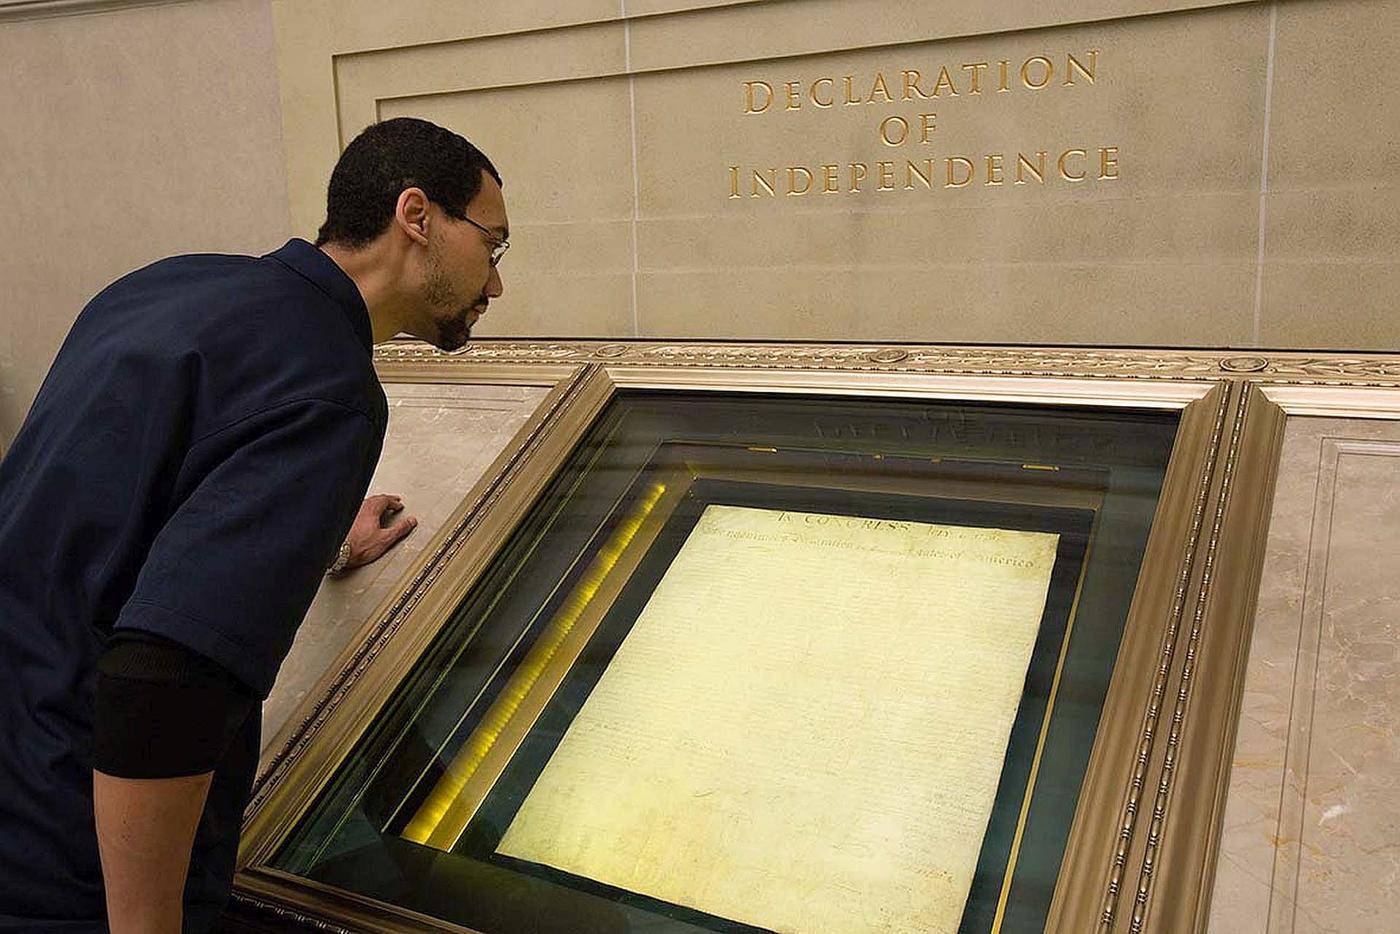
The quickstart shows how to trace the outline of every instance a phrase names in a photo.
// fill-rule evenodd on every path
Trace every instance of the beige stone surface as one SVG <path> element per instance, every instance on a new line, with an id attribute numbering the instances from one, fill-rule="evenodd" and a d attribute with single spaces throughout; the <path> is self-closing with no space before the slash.
<path id="1" fill-rule="evenodd" d="M 756 0 L 620 0 L 619 6 L 631 17 L 663 13 L 685 12 L 727 6 L 739 6 L 753 4 Z"/>
<path id="2" fill-rule="evenodd" d="M 872 166 L 865 190 L 876 195 L 875 161 L 896 160 L 894 206 L 906 210 L 987 209 L 1238 190 L 1258 191 L 1268 14 L 1255 7 L 1234 7 L 1189 14 L 901 45 L 797 59 L 762 60 L 636 78 L 642 216 L 696 211 L 732 215 L 737 208 L 763 213 L 771 202 L 741 185 L 742 198 L 729 205 L 726 165 L 757 166 L 862 161 Z M 1013 185 L 1014 158 L 1005 159 L 1007 183 L 987 188 L 984 154 L 1049 151 L 1051 167 L 1056 153 L 1072 146 L 1090 150 L 1088 180 L 1078 184 L 1052 180 L 1046 184 Z M 932 196 L 916 181 L 917 196 L 907 196 L 903 160 L 964 154 L 978 163 L 974 185 L 946 191 L 941 170 Z M 792 211 L 880 210 L 883 206 L 841 194 L 824 199 L 815 194 L 778 202 Z M 746 114 L 744 82 L 762 80 L 775 88 L 774 103 L 761 113 Z M 1019 66 L 1042 55 L 1054 69 L 1047 87 L 1035 91 L 1022 84 Z M 910 141 L 898 147 L 882 143 L 879 122 L 892 114 L 910 122 Z M 1098 181 L 1097 148 L 1118 147 L 1119 179 Z M 1226 82 L 1202 70 L 1201 61 L 1242 59 L 1240 72 Z M 822 77 L 833 78 L 833 107 L 814 106 L 810 85 Z M 919 140 L 919 112 L 937 113 L 927 145 Z M 942 65 L 953 83 L 933 99 L 919 100 L 918 90 L 933 94 Z M 1066 67 L 1070 55 L 1096 71 L 1092 81 Z M 988 62 L 973 93 L 971 72 L 959 63 Z M 845 75 L 853 75 L 856 106 L 845 103 Z M 902 73 L 910 68 L 920 72 L 906 99 Z M 873 88 L 875 75 L 884 74 L 893 102 Z M 797 108 L 790 110 L 783 85 L 796 82 Z M 999 90 L 1001 60 L 1010 61 L 1007 92 Z M 1031 81 L 1041 81 L 1045 64 L 1026 69 Z M 1213 105 L 1202 108 L 1197 95 L 1209 91 Z"/>
<path id="3" fill-rule="evenodd" d="M 1400 346 L 1400 262 L 1371 262 L 1344 260 L 1332 263 L 1309 260 L 1288 262 L 1275 260 L 1266 265 L 1264 296 L 1273 296 L 1263 314 L 1259 340 L 1263 346 L 1364 350 L 1392 350 Z"/>
<path id="4" fill-rule="evenodd" d="M 383 107 L 383 117 L 412 113 L 470 134 L 502 171 L 511 227 L 512 250 L 499 268 L 505 292 L 473 332 L 481 336 L 627 335 L 632 333 L 633 191 L 631 175 L 615 168 L 630 163 L 628 82 L 624 77 L 596 81 L 558 83 L 532 88 L 487 89 L 391 102 Z M 592 146 L 541 145 L 545 139 L 593 139 Z"/>
<path id="5" fill-rule="evenodd" d="M 1400 74 L 1393 65 L 1400 43 L 1400 2 L 1336 1 L 1278 3 L 1270 123 L 1259 339 L 1266 345 L 1285 343 L 1300 347 L 1392 349 L 1400 345 L 1400 318 L 1395 297 L 1400 293 Z"/>
<path id="6" fill-rule="evenodd" d="M 1231 775 L 1211 915 L 1210 931 L 1231 934 L 1392 930 L 1400 910 L 1400 856 L 1395 847 L 1400 820 L 1400 651 L 1395 646 L 1400 617 L 1400 539 L 1400 423 L 1293 417 L 1288 421 Z"/>
<path id="7" fill-rule="evenodd" d="M 468 132 L 503 172 L 513 239 L 522 224 L 576 224 L 631 219 L 633 198 L 631 174 L 617 170 L 631 161 L 628 79 L 611 78 L 593 81 L 553 83 L 529 88 L 504 88 L 461 92 L 389 102 L 381 107 L 382 118 L 413 114 Z M 587 145 L 568 145 L 573 140 L 588 140 Z M 549 140 L 559 140 L 558 144 L 544 145 Z"/>
<path id="8" fill-rule="evenodd" d="M 731 336 L 1170 343 L 1188 331 L 1200 343 L 1248 342 L 1256 247 L 1266 13 L 1258 8 L 1231 8 L 1200 13 L 935 42 L 642 76 L 636 79 L 639 185 L 639 325 L 645 336 L 713 334 L 715 306 L 724 308 Z M 1066 181 L 1014 185 L 1016 154 L 1068 149 L 1116 148 L 1118 178 Z M 1068 53 L 1095 68 L 1095 80 L 1028 89 L 1013 76 L 1001 93 L 997 62 L 1022 63 L 1041 54 L 1066 75 Z M 1203 75 L 1199 62 L 1249 57 L 1260 67 L 1224 82 Z M 925 101 L 904 85 L 904 71 L 923 69 L 914 86 L 932 94 L 944 63 L 959 93 Z M 977 164 L 973 185 L 948 188 L 947 159 L 959 155 Z M 886 146 L 879 125 L 890 114 L 908 121 L 909 142 Z M 754 188 L 750 173 L 776 168 L 779 196 Z M 986 157 L 1003 152 L 1004 184 L 990 187 Z M 988 61 L 976 93 L 958 63 Z M 835 107 L 817 107 L 809 89 L 824 77 Z M 863 190 L 849 193 L 851 162 L 870 167 Z M 933 191 L 907 167 L 934 158 Z M 790 184 L 786 167 L 795 164 L 817 176 L 807 194 L 785 195 L 808 184 L 801 170 Z M 751 109 L 744 85 L 752 80 L 772 86 L 774 102 L 757 114 L 770 95 L 758 85 Z M 877 73 L 893 83 L 891 105 L 873 87 Z M 854 75 L 859 105 L 845 105 L 845 75 Z M 937 113 L 924 145 L 918 114 Z M 885 191 L 879 190 L 878 162 L 892 162 Z M 1213 106 L 1202 109 L 1197 94 L 1209 80 Z M 821 165 L 834 165 L 835 184 L 823 184 Z M 739 165 L 738 199 L 725 170 Z M 885 134 L 898 140 L 902 123 Z M 740 20 L 747 9 L 722 14 Z"/>
<path id="9" fill-rule="evenodd" d="M 342 144 L 349 141 L 362 127 L 387 115 L 411 98 L 448 96 L 480 91 L 500 91 L 558 83 L 611 84 L 620 80 L 625 90 L 626 80 L 616 77 L 627 69 L 627 48 L 624 24 L 613 22 L 581 24 L 565 29 L 498 35 L 336 56 L 334 63 Z M 511 111 L 528 118 L 522 143 L 563 152 L 571 151 L 568 146 L 539 146 L 543 141 L 570 138 L 570 127 L 556 125 L 550 113 L 535 114 L 534 106 L 549 107 L 558 94 L 533 94 L 530 99 L 495 96 L 471 112 Z M 601 112 L 599 125 L 590 129 L 590 134 L 604 139 L 618 135 Z M 589 87 L 570 89 L 577 93 L 589 93 Z M 464 59 L 472 63 L 469 71 L 463 68 Z"/>
<path id="10" fill-rule="evenodd" d="M 714 4 L 692 0 L 626 0 L 628 16 L 644 10 L 669 10 L 680 15 L 637 19 L 631 23 L 633 67 L 639 70 L 733 62 L 905 44 L 913 39 L 936 40 L 968 36 L 990 36 L 1075 23 L 1118 20 L 1237 4 L 1239 0 L 974 0 L 951 3 L 923 3 L 906 0 L 807 0 L 803 2 Z M 718 7 L 714 11 L 681 12 L 709 6 Z"/>
<path id="11" fill-rule="evenodd" d="M 1186 333 L 1204 345 L 1247 341 L 1248 322 L 1217 313 L 1220 289 L 1247 292 L 1255 275 L 1251 265 L 1186 265 L 1171 269 L 1148 265 L 1111 269 L 1084 262 L 1014 268 L 977 266 L 932 268 L 826 269 L 808 266 L 770 270 L 745 282 L 711 269 L 642 274 L 638 285 L 639 303 L 648 310 L 643 329 L 658 337 L 709 337 L 721 326 L 734 339 L 796 338 L 816 332 L 829 339 L 880 340 L 978 341 L 989 337 L 1005 342 L 1178 343 Z"/>
<path id="12" fill-rule="evenodd" d="M 300 628 L 263 710 L 263 748 L 273 746 L 292 715 L 367 623 L 372 624 L 374 611 L 389 596 L 419 558 L 444 534 L 447 522 L 488 467 L 527 420 L 548 391 L 545 387 L 523 386 L 388 383 L 385 387 L 390 406 L 389 425 L 381 458 L 370 491 L 402 495 L 407 513 L 419 519 L 419 527 L 382 559 L 339 578 L 325 580 Z"/>
<path id="13" fill-rule="evenodd" d="M 598 275 L 549 268 L 559 242 L 590 242 L 573 231 L 542 231 L 523 221 L 518 240 L 539 237 L 541 249 L 512 256 L 520 287 L 502 299 L 486 334 L 1017 341 L 1379 349 L 1400 344 L 1400 316 L 1392 313 L 1399 277 L 1395 71 L 1387 65 L 1400 41 L 1400 3 L 1364 0 L 1234 3 L 1227 0 L 1111 0 L 936 4 L 883 0 L 758 3 L 739 0 L 596 0 L 569 6 L 528 4 L 491 16 L 468 4 L 453 17 L 423 0 L 407 4 L 416 15 L 390 23 L 365 0 L 365 16 L 330 16 L 326 1 L 277 5 L 291 178 L 324 176 L 342 139 L 373 118 L 394 113 L 439 114 L 501 156 L 512 208 L 531 216 L 575 177 L 608 194 L 631 183 L 631 204 L 601 214 Z M 1115 148 L 1119 179 L 987 187 L 986 155 L 1001 152 L 1010 175 L 1017 151 Z M 865 162 L 869 178 L 863 193 L 750 199 L 751 170 L 771 170 L 780 191 L 789 165 L 811 170 Z M 967 62 L 1018 63 L 1040 54 L 1060 64 L 1049 87 L 974 96 L 960 67 Z M 820 109 L 809 97 L 812 81 L 851 74 L 866 85 L 877 70 L 886 74 L 895 100 Z M 903 163 L 962 155 L 978 163 L 976 184 L 921 191 Z M 901 72 L 920 69 L 926 90 L 944 63 L 962 88 L 931 101 L 901 100 Z M 922 112 L 937 113 L 930 142 L 886 146 L 877 136 L 882 118 L 900 115 L 915 133 Z M 1065 53 L 1100 55 L 1094 86 L 1062 87 Z M 780 100 L 765 114 L 743 114 L 743 81 L 767 80 Z M 318 207 L 294 185 L 292 210 L 299 230 Z M 783 109 L 786 81 L 795 81 L 806 107 Z M 891 161 L 892 191 L 876 191 L 880 161 Z M 728 199 L 729 165 L 739 166 L 742 198 Z M 559 102 L 587 100 L 573 116 L 559 119 Z M 541 153 L 553 149 L 578 170 L 572 175 Z M 582 88 L 608 87 L 605 105 Z"/>
<path id="14" fill-rule="evenodd" d="M 285 176 L 289 179 L 289 207 L 294 229 L 301 236 L 316 228 L 324 209 L 324 186 L 340 150 L 342 134 L 338 119 L 336 58 L 356 53 L 435 44 L 440 42 L 534 30 L 544 30 L 607 18 L 617 9 L 616 0 L 571 0 L 566 5 L 550 0 L 522 0 L 508 4 L 444 3 L 439 0 L 398 0 L 390 5 L 373 0 L 271 0 L 277 39 L 277 74 L 281 87 L 282 115 L 287 140 Z M 458 67 L 451 88 L 466 86 L 478 73 L 471 64 Z"/>
<path id="15" fill-rule="evenodd" d="M 0 450 L 9 446 L 67 330 L 85 302 L 119 275 L 170 254 L 201 251 L 262 253 L 277 248 L 289 232 L 273 33 L 268 0 L 207 0 L 38 19 L 0 20 L 0 115 L 0 390 Z"/>

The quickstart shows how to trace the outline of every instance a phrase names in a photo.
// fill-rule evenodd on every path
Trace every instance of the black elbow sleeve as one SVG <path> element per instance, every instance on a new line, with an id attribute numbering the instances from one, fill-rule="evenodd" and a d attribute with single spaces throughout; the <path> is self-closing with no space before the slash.
<path id="1" fill-rule="evenodd" d="M 252 691 L 221 667 L 176 642 L 137 630 L 117 630 L 98 662 L 94 717 L 93 768 L 118 778 L 151 779 L 196 775 L 214 771 L 238 729 L 259 707 Z"/>

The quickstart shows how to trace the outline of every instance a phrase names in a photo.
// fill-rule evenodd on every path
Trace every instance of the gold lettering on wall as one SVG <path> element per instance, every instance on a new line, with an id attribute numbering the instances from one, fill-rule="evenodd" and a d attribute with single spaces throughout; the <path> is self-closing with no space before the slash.
<path id="1" fill-rule="evenodd" d="M 1021 66 L 1020 75 L 1022 82 L 1028 89 L 1038 90 L 1044 88 L 1049 84 L 1054 73 L 1053 63 L 1047 58 L 1043 56 L 1036 56 L 1026 60 Z M 1041 71 L 1041 79 L 1037 82 L 1031 81 L 1032 65 L 1039 65 L 1038 71 Z"/>
<path id="2" fill-rule="evenodd" d="M 1100 149 L 1100 179 L 1117 179 L 1117 157 L 1118 151 L 1117 147 L 1106 147 Z"/>
<path id="3" fill-rule="evenodd" d="M 970 71 L 971 76 L 969 90 L 970 94 L 980 94 L 980 78 L 981 70 L 989 67 L 989 63 L 985 62 L 975 62 L 973 63 L 965 63 L 961 66 L 963 70 Z"/>
<path id="4" fill-rule="evenodd" d="M 903 70 L 904 92 L 902 96 L 902 100 L 907 101 L 912 100 L 911 93 L 916 94 L 919 99 L 929 99 L 931 96 L 924 92 L 919 85 L 922 76 L 918 70 Z"/>
<path id="5" fill-rule="evenodd" d="M 1067 55 L 1065 86 L 1074 86 L 1074 72 L 1078 71 L 1090 84 L 1094 84 L 1098 50 L 1088 50 L 1089 66 L 1085 66 L 1071 53 Z"/>
<path id="6" fill-rule="evenodd" d="M 767 195 L 772 196 L 776 195 L 776 169 L 770 169 L 770 178 L 766 180 L 759 170 L 755 169 L 752 174 L 753 184 L 751 197 L 761 197 L 760 188 L 766 191 Z"/>
<path id="7" fill-rule="evenodd" d="M 933 176 L 934 172 L 932 159 L 923 160 L 924 169 L 922 170 L 912 161 L 906 160 L 906 179 L 905 190 L 911 190 L 915 187 L 913 179 L 918 178 L 927 190 L 933 190 Z"/>
<path id="8" fill-rule="evenodd" d="M 903 144 L 907 138 L 909 130 L 908 122 L 903 118 L 897 115 L 893 115 L 880 122 L 880 135 L 883 142 L 888 146 L 895 147 Z"/>
<path id="9" fill-rule="evenodd" d="M 878 94 L 880 99 L 887 103 L 895 102 L 887 87 L 883 73 L 876 73 L 875 80 L 867 103 L 875 102 Z"/>
<path id="10" fill-rule="evenodd" d="M 934 69 L 900 68 L 900 93 L 896 98 L 885 70 L 866 76 L 847 74 L 841 77 L 844 104 L 898 103 L 984 93 L 984 79 L 993 65 L 988 60 L 937 66 L 932 91 L 928 88 L 925 75 L 935 73 Z M 997 93 L 1010 93 L 1019 88 L 1038 91 L 1054 86 L 1079 89 L 1096 85 L 1100 49 L 1088 49 L 1054 56 L 1046 54 L 1032 55 L 1020 60 L 1003 59 L 997 60 Z M 835 77 L 824 76 L 811 79 L 794 78 L 780 81 L 757 79 L 742 82 L 745 114 L 757 114 L 800 110 L 805 101 L 824 110 L 835 105 Z M 783 107 L 772 107 L 779 95 L 780 87 Z M 1064 77 L 1056 84 L 1056 76 Z"/>
<path id="11" fill-rule="evenodd" d="M 903 159 L 902 185 L 897 180 L 901 160 L 869 158 L 786 158 L 778 165 L 727 163 L 727 200 L 743 198 L 744 176 L 748 175 L 749 198 L 786 197 L 895 190 L 929 192 L 952 190 L 1023 189 L 1032 186 L 1110 182 L 1121 178 L 1121 147 L 1093 140 L 1057 141 L 1059 145 L 1027 146 L 1038 141 L 1010 139 L 995 151 L 971 151 L 956 144 L 958 108 L 979 105 L 952 101 L 954 122 L 951 131 L 939 120 L 937 111 L 917 112 L 918 103 L 941 98 L 980 98 L 986 93 L 1009 94 L 1035 92 L 1038 101 L 1065 94 L 1094 96 L 1103 76 L 1100 49 L 1083 48 L 1012 57 L 995 57 L 951 63 L 909 62 L 919 67 L 885 68 L 867 73 L 767 75 L 740 82 L 742 114 L 772 120 L 810 106 L 808 121 L 837 119 L 832 115 L 811 115 L 840 107 L 880 105 L 885 112 L 865 124 L 884 148 L 923 147 L 920 157 Z M 942 179 L 935 185 L 935 162 L 942 162 Z M 875 186 L 865 186 L 874 166 Z M 821 139 L 819 132 L 798 138 Z"/>
<path id="12" fill-rule="evenodd" d="M 948 70 L 947 66 L 943 66 L 940 71 L 933 93 L 933 97 L 939 97 L 941 89 L 946 87 L 952 96 L 957 96 L 958 94 Z"/>
<path id="13" fill-rule="evenodd" d="M 1011 161 L 1014 157 L 1014 185 L 1047 184 L 1050 153 L 1044 149 L 1031 153 L 986 153 L 979 156 L 953 155 L 941 158 L 945 168 L 943 188 L 966 188 L 979 181 L 983 187 L 1001 187 L 1006 183 Z M 784 172 L 787 181 L 783 193 L 790 196 L 800 196 L 816 190 L 816 181 L 820 177 L 822 194 L 841 193 L 841 163 L 821 163 L 815 167 L 799 164 L 780 167 L 754 168 L 750 170 L 750 197 L 776 196 L 779 186 L 779 172 Z M 1089 149 L 1078 147 L 1059 151 L 1055 157 L 1056 179 L 1071 183 L 1081 183 L 1091 179 L 1086 165 Z M 933 190 L 934 158 L 905 161 L 903 190 Z M 1099 147 L 1097 180 L 1118 180 L 1118 147 Z M 859 192 L 870 175 L 868 162 L 846 162 L 848 183 L 845 192 Z M 881 160 L 876 162 L 877 190 L 894 190 L 895 161 Z M 740 198 L 741 167 L 730 164 L 728 198 Z"/>
<path id="14" fill-rule="evenodd" d="M 971 183 L 975 169 L 974 162 L 960 155 L 946 158 L 946 188 L 959 188 L 967 186 Z M 967 173 L 959 181 L 955 167 L 965 169 Z"/>
<path id="15" fill-rule="evenodd" d="M 1042 150 L 1036 153 L 1036 163 L 1031 163 L 1022 152 L 1017 154 L 1016 179 L 1014 184 L 1019 185 L 1027 184 L 1023 174 L 1023 169 L 1028 170 L 1034 176 L 1037 183 L 1044 184 L 1047 152 Z"/>
<path id="16" fill-rule="evenodd" d="M 744 83 L 745 93 L 745 114 L 755 114 L 765 112 L 772 101 L 773 93 L 772 86 L 762 81 L 750 81 Z M 757 96 L 755 92 L 760 87 L 764 93 L 762 104 L 757 103 Z"/>
<path id="17" fill-rule="evenodd" d="M 783 195 L 797 197 L 817 192 L 828 194 L 868 191 L 913 190 L 935 191 L 935 158 L 904 159 L 902 186 L 896 185 L 897 161 L 880 159 L 874 163 L 876 184 L 874 188 L 861 188 L 870 176 L 870 163 L 855 161 L 844 163 L 846 186 L 842 187 L 842 163 L 832 162 L 813 166 L 798 164 L 750 169 L 750 198 L 775 197 L 781 186 Z M 1002 187 L 1007 183 L 1012 153 L 993 152 L 979 155 L 954 155 L 938 158 L 944 167 L 941 188 Z M 1071 183 L 1081 183 L 1091 179 L 1085 162 L 1090 150 L 1083 148 L 1069 148 L 1057 153 L 1055 160 L 1056 173 L 1050 176 L 1046 170 L 1051 154 L 1045 150 L 1015 153 L 1015 185 L 1045 184 L 1054 179 Z M 1097 180 L 1117 180 L 1116 147 L 1102 147 L 1098 149 L 1099 165 Z M 741 167 L 730 165 L 728 198 L 742 198 L 740 191 Z M 785 185 L 780 185 L 779 177 L 785 178 Z"/>
<path id="18" fill-rule="evenodd" d="M 1083 181 L 1085 177 L 1085 173 L 1081 172 L 1077 174 L 1072 173 L 1067 167 L 1067 161 L 1072 155 L 1086 156 L 1087 152 L 1082 149 L 1070 149 L 1062 153 L 1058 159 L 1057 163 L 1061 177 L 1068 181 L 1074 182 Z"/>
<path id="19" fill-rule="evenodd" d="M 987 178 L 984 185 L 991 186 L 999 186 L 1003 184 L 1002 171 L 1003 173 L 1002 154 L 998 153 L 988 154 L 986 158 L 987 170 Z"/>
<path id="20" fill-rule="evenodd" d="M 936 129 L 934 122 L 937 113 L 922 113 L 918 115 L 920 122 L 920 142 L 925 144 L 929 143 L 929 134 Z"/>

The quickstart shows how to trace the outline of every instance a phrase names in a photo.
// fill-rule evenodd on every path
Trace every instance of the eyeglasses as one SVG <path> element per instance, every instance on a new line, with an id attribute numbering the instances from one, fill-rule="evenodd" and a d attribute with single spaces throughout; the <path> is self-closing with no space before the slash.
<path id="1" fill-rule="evenodd" d="M 498 238 L 491 230 L 463 214 L 459 219 L 464 220 L 484 233 L 489 239 L 491 246 L 491 251 L 489 259 L 490 265 L 496 267 L 509 248 L 508 240 Z"/>

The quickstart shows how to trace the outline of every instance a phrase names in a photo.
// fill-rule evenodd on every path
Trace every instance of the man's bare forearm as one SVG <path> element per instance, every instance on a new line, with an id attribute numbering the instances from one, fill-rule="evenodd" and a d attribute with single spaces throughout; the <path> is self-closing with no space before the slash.
<path id="1" fill-rule="evenodd" d="M 193 842 L 213 774 L 157 779 L 125 779 L 94 771 L 94 808 L 111 934 L 180 934 L 182 919 L 182 898 Z"/>

